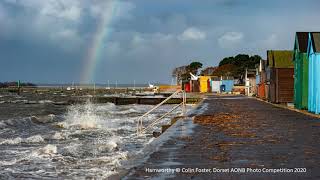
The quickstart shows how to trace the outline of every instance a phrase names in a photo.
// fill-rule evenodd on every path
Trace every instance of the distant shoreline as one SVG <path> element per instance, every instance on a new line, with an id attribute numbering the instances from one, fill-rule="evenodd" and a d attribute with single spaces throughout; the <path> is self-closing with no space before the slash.
<path id="1" fill-rule="evenodd" d="M 98 89 L 104 88 L 108 88 L 112 89 L 119 88 L 128 88 L 132 89 L 137 88 L 148 88 L 149 86 L 149 84 L 108 84 L 110 85 L 106 84 L 48 84 L 38 83 L 40 84 L 33 83 L 29 83 L 33 85 L 31 86 L 25 85 L 21 85 L 21 87 L 28 88 L 65 88 L 69 87 L 80 88 L 100 88 Z M 16 85 L 14 85 L 11 83 L 12 84 L 7 87 L 1 87 L 4 88 L 14 88 L 18 86 Z M 155 86 L 164 85 L 168 85 L 166 84 L 154 84 Z"/>
<path id="2" fill-rule="evenodd" d="M 105 84 L 36 84 L 37 87 L 75 87 L 90 88 L 95 86 L 97 88 L 130 88 L 142 88 L 149 87 L 149 85 L 147 84 L 114 84 L 109 84 L 111 85 Z"/>

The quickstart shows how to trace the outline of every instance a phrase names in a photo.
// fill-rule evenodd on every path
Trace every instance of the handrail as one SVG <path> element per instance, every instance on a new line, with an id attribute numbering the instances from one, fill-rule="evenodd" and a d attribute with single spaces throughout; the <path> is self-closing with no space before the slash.
<path id="1" fill-rule="evenodd" d="M 142 129 L 144 130 L 142 131 L 145 131 L 154 125 L 159 121 L 168 115 L 175 110 L 180 106 L 184 104 L 183 103 L 182 101 L 181 103 L 172 108 L 172 109 L 157 119 L 155 120 L 146 127 Z"/>
<path id="2" fill-rule="evenodd" d="M 139 134 L 145 131 L 150 125 L 155 123 L 157 121 L 163 118 L 174 110 L 182 104 L 182 109 L 184 115 L 185 113 L 186 95 L 185 92 L 186 91 L 180 90 L 175 91 L 175 92 L 160 103 L 144 114 L 138 118 L 137 127 L 137 134 Z M 179 93 L 182 92 L 182 103 L 181 103 L 173 108 L 174 109 L 168 112 L 164 115 L 162 116 L 152 123 L 145 128 L 143 126 L 142 118 L 146 116 L 156 109 L 158 108 L 165 103 L 175 95 Z"/>
<path id="3" fill-rule="evenodd" d="M 162 105 L 170 99 L 175 95 L 182 91 L 183 90 L 179 90 L 177 91 L 171 95 L 163 101 L 147 112 L 142 116 L 138 119 L 140 119 L 144 117 L 149 114 L 160 106 Z"/>

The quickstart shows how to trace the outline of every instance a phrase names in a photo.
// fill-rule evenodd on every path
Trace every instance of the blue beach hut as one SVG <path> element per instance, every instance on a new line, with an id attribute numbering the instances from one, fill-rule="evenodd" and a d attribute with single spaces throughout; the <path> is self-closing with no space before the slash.
<path id="1" fill-rule="evenodd" d="M 308 66 L 309 70 L 308 75 L 309 75 L 308 82 L 308 111 L 318 114 L 320 113 L 320 32 L 311 32 L 310 34 L 309 32 L 308 45 Z"/>
<path id="2" fill-rule="evenodd" d="M 234 86 L 234 80 L 232 79 L 225 79 L 227 80 L 222 80 L 221 83 L 221 85 L 225 85 L 225 92 L 232 92 L 232 90 Z"/>
<path id="3" fill-rule="evenodd" d="M 227 92 L 227 93 L 232 92 L 234 85 L 234 81 L 233 77 L 215 77 L 211 79 L 210 83 L 212 92 L 218 93 Z M 221 90 L 223 89 L 223 91 Z M 223 88 L 222 87 L 223 85 Z"/>

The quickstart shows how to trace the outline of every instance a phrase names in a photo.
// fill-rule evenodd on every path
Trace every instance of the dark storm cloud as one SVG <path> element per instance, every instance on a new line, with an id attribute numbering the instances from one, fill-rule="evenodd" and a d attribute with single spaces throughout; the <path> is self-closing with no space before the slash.
<path id="1" fill-rule="evenodd" d="M 108 80 L 131 84 L 135 79 L 137 83 L 154 82 L 171 82 L 170 74 L 173 67 L 189 63 L 193 60 L 199 60 L 206 65 L 215 65 L 224 57 L 239 53 L 258 54 L 265 58 L 266 49 L 292 49 L 295 31 L 319 31 L 320 25 L 316 23 L 320 14 L 316 7 L 319 1 L 311 0 L 304 1 L 290 0 L 253 1 L 245 0 L 205 0 L 201 1 L 187 0 L 171 0 L 151 1 L 147 0 L 127 1 L 122 0 L 117 7 L 117 11 L 113 16 L 113 21 L 108 27 L 108 33 L 101 46 L 101 58 L 96 71 L 94 81 L 103 83 Z M 0 81 L 21 79 L 36 82 L 65 82 L 80 81 L 88 50 L 92 46 L 90 43 L 97 29 L 101 15 L 108 15 L 112 1 L 95 0 L 90 2 L 77 0 L 64 1 L 60 0 L 2 0 L 0 4 Z M 309 3 L 315 6 L 306 5 Z"/>

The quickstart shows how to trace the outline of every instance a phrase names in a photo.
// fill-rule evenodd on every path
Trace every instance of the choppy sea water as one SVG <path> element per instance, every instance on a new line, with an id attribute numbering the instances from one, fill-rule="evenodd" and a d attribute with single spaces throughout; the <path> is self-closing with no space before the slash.
<path id="1" fill-rule="evenodd" d="M 160 131 L 160 125 L 156 126 L 150 131 L 143 136 L 136 136 L 136 119 L 154 106 L 147 105 L 127 105 L 117 106 L 111 103 L 103 104 L 93 104 L 88 101 L 87 104 L 67 106 L 65 111 L 59 114 L 57 109 L 51 111 L 51 101 L 43 101 L 32 104 L 20 104 L 4 103 L 0 105 L 17 114 L 7 115 L 5 119 L 0 119 L 0 179 L 19 178 L 74 178 L 78 177 L 97 178 L 106 178 L 113 174 L 117 173 L 117 169 L 124 165 L 138 153 L 140 153 L 145 146 L 154 140 L 152 136 L 152 131 Z M 174 105 L 165 105 L 160 108 L 146 117 L 143 122 L 147 124 L 159 117 L 164 113 L 171 109 Z M 159 124 L 167 124 L 170 120 L 169 116 Z M 38 111 L 42 108 L 40 115 L 33 115 L 32 111 Z M 171 115 L 171 117 L 178 115 L 182 112 L 178 110 Z M 28 109 L 28 113 L 24 112 L 19 115 L 19 111 L 24 111 Z M 191 109 L 191 105 L 187 108 Z"/>

